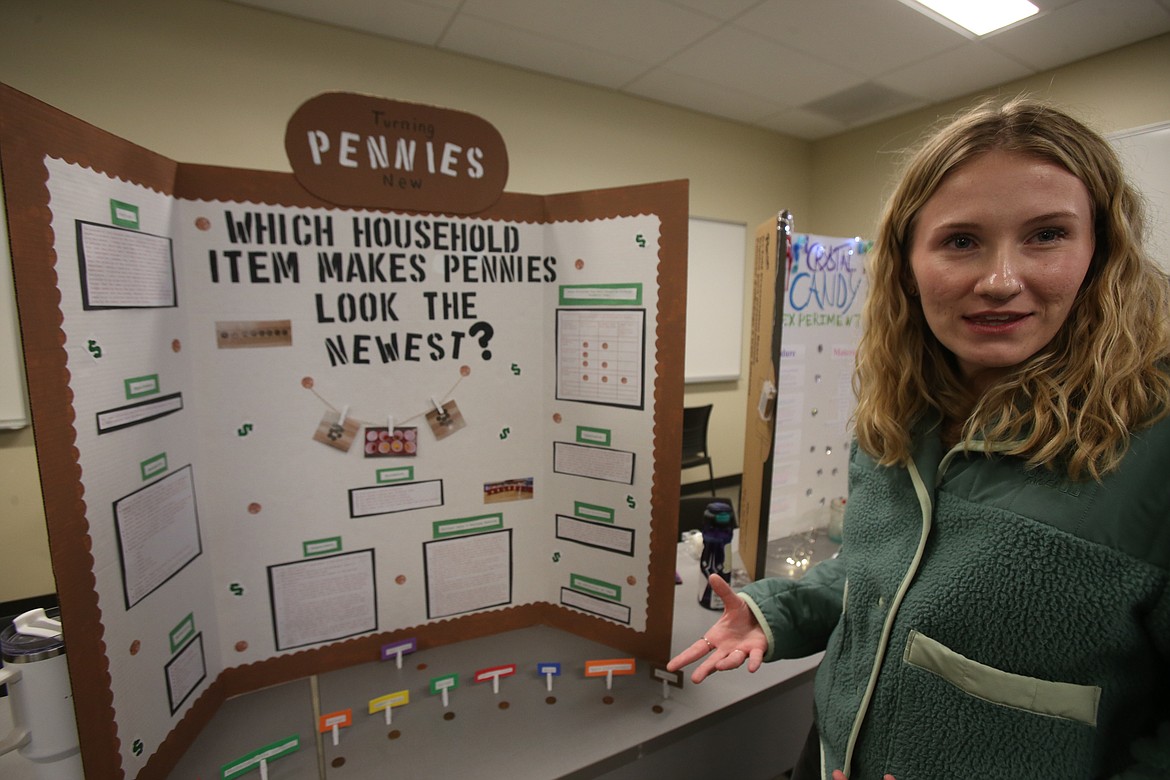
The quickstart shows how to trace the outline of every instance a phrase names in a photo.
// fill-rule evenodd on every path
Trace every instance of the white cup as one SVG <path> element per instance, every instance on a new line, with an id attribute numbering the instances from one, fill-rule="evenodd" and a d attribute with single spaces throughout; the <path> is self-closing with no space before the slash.
<path id="1" fill-rule="evenodd" d="M 14 750 L 33 764 L 39 780 L 82 780 L 83 772 L 63 638 L 31 636 L 19 633 L 13 625 L 0 632 L 0 655 L 4 664 L 0 669 L 0 683 L 8 686 L 14 725 L 12 733 L 0 740 L 0 755 Z"/>

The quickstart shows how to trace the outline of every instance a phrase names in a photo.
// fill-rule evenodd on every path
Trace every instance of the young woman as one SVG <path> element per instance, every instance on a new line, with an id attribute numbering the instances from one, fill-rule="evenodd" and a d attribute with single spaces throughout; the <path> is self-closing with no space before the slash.
<path id="1" fill-rule="evenodd" d="M 869 268 L 869 290 L 855 376 L 858 404 L 842 550 L 798 580 L 767 579 L 750 584 L 737 597 L 723 584 L 724 614 L 708 633 L 670 663 L 676 669 L 703 658 L 691 679 L 764 661 L 825 651 L 815 693 L 820 777 L 920 779 L 1170 777 L 1170 361 L 1170 281 L 1142 249 L 1142 208 L 1108 142 L 1069 115 L 1037 101 L 979 105 L 942 128 L 914 154 L 883 215 Z"/>

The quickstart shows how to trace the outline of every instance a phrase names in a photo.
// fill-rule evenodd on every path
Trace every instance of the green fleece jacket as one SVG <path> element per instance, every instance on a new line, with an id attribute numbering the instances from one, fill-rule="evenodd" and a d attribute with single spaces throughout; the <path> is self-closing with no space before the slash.
<path id="1" fill-rule="evenodd" d="M 935 430 L 918 435 L 912 467 L 881 467 L 855 446 L 851 456 L 849 493 L 841 555 L 814 567 L 802 580 L 768 579 L 749 584 L 741 594 L 769 636 L 768 660 L 827 652 L 817 674 L 815 698 L 824 777 L 841 768 L 851 780 L 878 780 L 887 772 L 898 780 L 989 779 L 1170 778 L 1170 423 L 1170 418 L 1136 434 L 1120 468 L 1100 481 L 1073 482 L 1047 469 L 1027 469 L 1021 459 L 960 449 L 945 451 Z"/>

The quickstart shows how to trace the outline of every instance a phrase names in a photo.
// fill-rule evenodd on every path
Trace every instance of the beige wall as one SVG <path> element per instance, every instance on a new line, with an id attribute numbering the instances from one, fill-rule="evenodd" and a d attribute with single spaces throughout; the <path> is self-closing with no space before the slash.
<path id="1" fill-rule="evenodd" d="M 32 597 L 55 592 L 42 506 L 37 465 L 31 428 L 18 431 L 0 431 L 0 541 L 0 601 Z"/>
<path id="2" fill-rule="evenodd" d="M 994 90 L 939 105 L 813 144 L 813 172 L 818 182 L 841 182 L 840 187 L 822 186 L 811 193 L 812 223 L 799 229 L 831 235 L 872 234 L 884 198 L 894 184 L 903 152 L 914 145 L 928 128 L 985 95 L 1030 95 L 1055 101 L 1105 133 L 1170 120 L 1170 35 L 1164 35 L 1030 78 L 1005 84 Z"/>
<path id="3" fill-rule="evenodd" d="M 888 151 L 913 139 L 936 112 L 924 112 L 813 144 L 606 91 L 444 53 L 299 21 L 215 0 L 85 0 L 0 0 L 0 80 L 115 134 L 179 161 L 288 171 L 283 149 L 284 123 L 304 100 L 326 90 L 357 91 L 466 110 L 487 119 L 504 135 L 510 158 L 509 191 L 549 193 L 680 178 L 691 180 L 691 215 L 747 224 L 749 233 L 781 207 L 794 211 L 800 230 L 835 235 L 865 234 L 873 222 L 893 166 Z M 1053 97 L 1085 106 L 1090 118 L 1108 119 L 1107 130 L 1169 119 L 1170 35 L 1035 78 L 1032 89 L 1049 88 Z M 0 545 L 0 601 L 52 592 L 31 434 L 0 432 L 0 518 L 6 542 Z M 712 446 L 717 476 L 741 472 L 746 377 L 739 381 L 687 387 L 687 404 L 714 403 Z M 689 471 L 683 481 L 700 479 L 700 471 Z M 750 279 L 750 255 L 743 258 Z"/>

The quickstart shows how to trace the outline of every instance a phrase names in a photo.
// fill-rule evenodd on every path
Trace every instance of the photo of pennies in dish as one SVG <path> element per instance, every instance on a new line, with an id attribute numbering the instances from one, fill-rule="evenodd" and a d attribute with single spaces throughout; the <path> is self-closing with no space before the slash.
<path id="1" fill-rule="evenodd" d="M 365 457 L 403 457 L 416 455 L 418 446 L 417 427 L 367 427 L 365 431 L 364 452 Z"/>
<path id="2" fill-rule="evenodd" d="M 534 480 L 531 476 L 525 478 L 511 479 L 490 483 L 483 484 L 484 503 L 494 503 L 504 501 L 511 501 L 532 499 L 534 495 Z"/>

